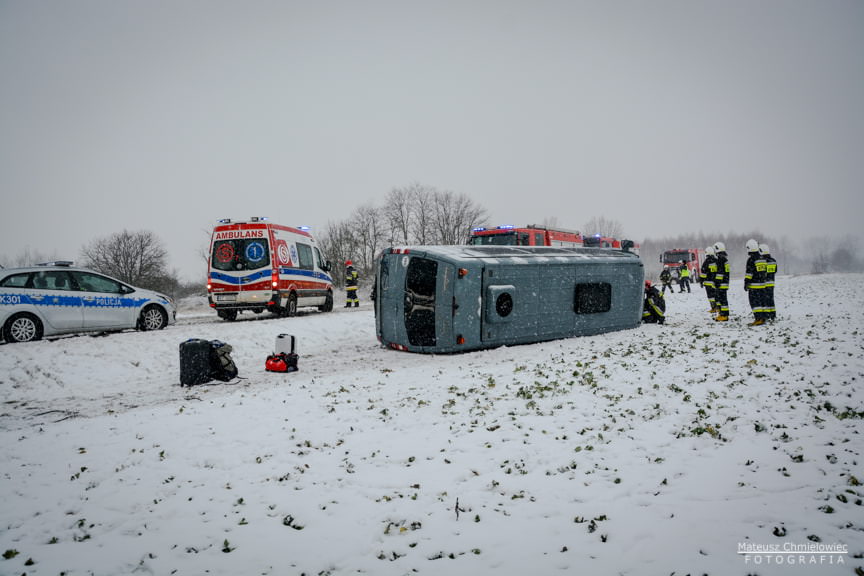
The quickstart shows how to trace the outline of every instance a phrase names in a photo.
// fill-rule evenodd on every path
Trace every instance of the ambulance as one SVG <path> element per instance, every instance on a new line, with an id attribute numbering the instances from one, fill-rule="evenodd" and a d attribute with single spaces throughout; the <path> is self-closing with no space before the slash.
<path id="1" fill-rule="evenodd" d="M 213 230 L 210 244 L 207 288 L 209 304 L 222 319 L 233 321 L 243 310 L 258 313 L 268 311 L 279 316 L 295 316 L 299 307 L 316 307 L 325 313 L 333 309 L 333 289 L 330 262 L 324 259 L 308 227 L 293 227 L 274 224 L 261 217 L 254 217 L 247 221 L 220 220 Z"/>

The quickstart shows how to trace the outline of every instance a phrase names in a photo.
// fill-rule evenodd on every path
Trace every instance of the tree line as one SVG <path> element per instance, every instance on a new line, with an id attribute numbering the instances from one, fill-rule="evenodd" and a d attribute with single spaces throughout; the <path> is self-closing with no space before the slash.
<path id="1" fill-rule="evenodd" d="M 154 232 L 145 230 L 137 231 L 124 230 L 94 240 L 82 247 L 80 251 L 80 261 L 75 263 L 82 266 L 113 277 L 131 285 L 160 292 L 178 298 L 202 293 L 202 282 L 183 282 L 180 278 L 177 270 L 170 270 L 167 263 L 168 253 L 162 241 Z M 31 266 L 42 262 L 57 261 L 58 257 L 25 248 L 20 254 L 3 262 L 2 266 L 11 267 Z"/>
<path id="2" fill-rule="evenodd" d="M 395 245 L 452 245 L 467 244 L 472 228 L 489 225 L 488 211 L 465 195 L 414 182 L 406 186 L 393 188 L 380 204 L 368 203 L 359 206 L 347 219 L 329 222 L 317 236 L 321 250 L 333 264 L 334 283 L 339 287 L 343 286 L 345 261 L 351 260 L 360 272 L 362 284 L 370 285 L 376 256 L 384 248 Z M 706 234 L 702 232 L 641 240 L 630 238 L 639 244 L 647 278 L 657 278 L 661 268 L 659 257 L 664 250 L 679 248 L 704 248 L 718 241 L 726 243 L 733 279 L 742 278 L 747 256 L 744 246 L 749 237 L 768 244 L 780 267 L 780 274 L 818 274 L 832 272 L 863 272 L 864 268 L 860 239 L 856 237 L 795 239 L 765 237 L 757 231 L 746 233 Z M 201 293 L 204 282 L 182 282 L 177 271 L 168 269 L 166 247 L 153 231 L 123 231 L 95 239 L 81 249 L 81 265 L 140 287 L 157 290 L 177 298 Z M 619 221 L 601 216 L 590 218 L 580 229 L 583 235 L 601 234 L 622 239 L 627 238 L 624 228 Z M 25 248 L 23 252 L 12 258 L 0 259 L 0 264 L 7 267 L 24 266 L 56 259 Z M 572 223 L 560 224 L 555 216 L 543 220 L 541 225 L 567 229 Z M 205 260 L 210 251 L 206 245 L 201 252 Z M 513 222 L 525 226 L 527 222 Z"/>
<path id="3" fill-rule="evenodd" d="M 381 204 L 368 203 L 359 207 L 346 219 L 329 223 L 317 238 L 322 251 L 334 264 L 333 273 L 340 286 L 344 276 L 344 263 L 350 259 L 363 277 L 368 277 L 373 270 L 375 258 L 383 248 L 394 245 L 443 245 L 466 244 L 473 228 L 488 225 L 488 211 L 462 193 L 456 193 L 417 183 L 392 189 Z"/>

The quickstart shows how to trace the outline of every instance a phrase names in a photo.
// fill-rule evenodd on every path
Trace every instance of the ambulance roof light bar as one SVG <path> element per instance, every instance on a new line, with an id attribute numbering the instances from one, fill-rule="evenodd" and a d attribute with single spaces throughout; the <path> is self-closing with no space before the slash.
<path id="1" fill-rule="evenodd" d="M 250 218 L 249 222 L 261 222 L 265 221 L 269 219 L 268 217 L 262 217 L 254 216 Z M 218 223 L 223 224 L 229 224 L 233 222 L 231 218 L 226 218 L 217 220 Z"/>

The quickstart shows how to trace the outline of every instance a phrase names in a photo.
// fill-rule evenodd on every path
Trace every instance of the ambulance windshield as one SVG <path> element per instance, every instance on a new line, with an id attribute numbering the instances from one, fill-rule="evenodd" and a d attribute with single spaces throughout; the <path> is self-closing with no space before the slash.
<path id="1" fill-rule="evenodd" d="M 211 256 L 211 264 L 212 268 L 223 271 L 255 270 L 269 265 L 270 261 L 268 243 L 266 239 L 255 238 L 251 239 L 241 239 L 221 240 L 213 242 L 213 250 Z"/>

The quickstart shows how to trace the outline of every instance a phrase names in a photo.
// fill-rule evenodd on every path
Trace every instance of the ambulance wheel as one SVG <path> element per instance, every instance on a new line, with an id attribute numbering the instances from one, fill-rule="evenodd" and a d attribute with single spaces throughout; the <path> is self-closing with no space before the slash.
<path id="1" fill-rule="evenodd" d="M 168 321 L 167 313 L 159 306 L 152 304 L 144 308 L 139 319 L 139 330 L 146 331 L 161 330 L 167 325 Z"/>
<path id="2" fill-rule="evenodd" d="M 219 317 L 227 321 L 232 321 L 236 320 L 238 312 L 235 310 L 221 310 L 217 312 Z"/>
<path id="3" fill-rule="evenodd" d="M 296 294 L 292 292 L 289 296 L 286 304 L 285 311 L 285 316 L 290 317 L 296 316 L 297 312 L 297 298 Z"/>
<path id="4" fill-rule="evenodd" d="M 332 293 L 328 292 L 325 302 L 325 304 L 319 307 L 319 311 L 324 312 L 329 312 L 333 310 L 333 298 Z"/>
<path id="5" fill-rule="evenodd" d="M 3 328 L 3 335 L 5 340 L 10 343 L 17 342 L 26 342 L 40 340 L 43 334 L 43 327 L 41 321 L 36 317 L 30 314 L 24 313 L 20 313 L 13 316 L 8 320 Z"/>

